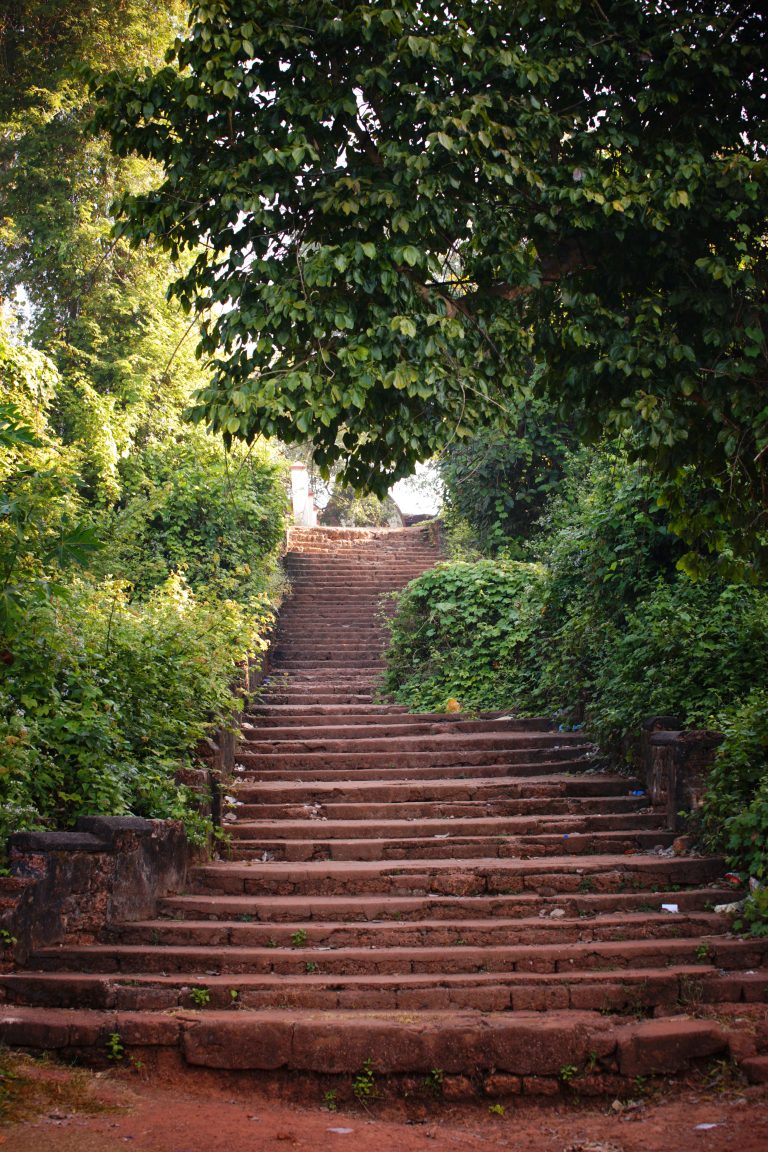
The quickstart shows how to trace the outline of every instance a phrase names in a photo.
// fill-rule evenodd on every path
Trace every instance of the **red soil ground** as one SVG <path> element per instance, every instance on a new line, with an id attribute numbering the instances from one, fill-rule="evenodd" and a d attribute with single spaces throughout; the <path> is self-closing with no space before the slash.
<path id="1" fill-rule="evenodd" d="M 331 1113 L 319 1107 L 302 1107 L 258 1097 L 233 1096 L 232 1091 L 205 1080 L 197 1084 L 149 1083 L 141 1075 L 120 1071 L 74 1074 L 76 1089 L 72 1089 L 73 1074 L 53 1065 L 22 1066 L 21 1071 L 41 1088 L 36 1114 L 21 1122 L 0 1125 L 1 1152 L 196 1152 L 314 1152 L 319 1149 L 355 1152 L 434 1152 L 435 1148 L 471 1152 L 495 1149 L 531 1152 L 766 1152 L 768 1148 L 768 1087 L 746 1087 L 733 1081 L 726 1070 L 679 1086 L 663 1085 L 636 1102 L 602 1101 L 507 1105 L 504 1115 L 491 1114 L 487 1104 L 455 1105 L 437 1100 L 428 1106 L 375 1102 L 369 1107 Z"/>

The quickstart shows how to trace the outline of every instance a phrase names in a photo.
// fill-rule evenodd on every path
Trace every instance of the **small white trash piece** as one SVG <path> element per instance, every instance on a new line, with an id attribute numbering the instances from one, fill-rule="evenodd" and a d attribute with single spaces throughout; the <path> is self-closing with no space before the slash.
<path id="1" fill-rule="evenodd" d="M 679 913 L 679 905 L 675 903 L 666 903 L 661 905 L 661 910 L 671 913 Z"/>

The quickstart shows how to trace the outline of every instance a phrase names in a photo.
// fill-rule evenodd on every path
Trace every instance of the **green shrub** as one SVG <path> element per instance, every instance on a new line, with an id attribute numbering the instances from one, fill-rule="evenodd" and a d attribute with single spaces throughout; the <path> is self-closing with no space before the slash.
<path id="1" fill-rule="evenodd" d="M 243 600 L 267 590 L 285 528 L 286 490 L 284 483 L 284 463 L 265 447 L 225 452 L 220 442 L 198 430 L 186 428 L 182 438 L 152 443 L 123 465 L 123 497 L 119 505 L 105 516 L 103 530 L 107 546 L 99 559 L 99 571 L 131 581 L 138 596 L 143 597 L 179 570 L 196 593 Z"/>
<path id="2" fill-rule="evenodd" d="M 445 490 L 445 509 L 450 528 L 464 536 L 469 531 L 476 546 L 492 553 L 519 550 L 519 544 L 529 538 L 548 501 L 563 479 L 574 440 L 567 427 L 540 402 L 529 402 L 520 407 L 514 432 L 490 429 L 483 434 L 467 439 L 457 439 L 442 452 L 438 466 L 439 474 Z"/>
<path id="3" fill-rule="evenodd" d="M 464 709 L 503 708 L 514 700 L 516 680 L 516 652 L 532 632 L 543 602 L 545 575 L 540 566 L 511 561 L 499 562 L 484 560 L 473 563 L 461 561 L 444 563 L 422 575 L 396 597 L 397 612 L 392 624 L 392 643 L 388 653 L 385 689 L 418 710 L 444 710 L 447 700 L 456 698 Z"/>
<path id="4" fill-rule="evenodd" d="M 625 734 L 637 733 L 643 720 L 654 714 L 678 714 L 688 727 L 722 726 L 725 717 L 747 696 L 755 683 L 768 683 L 768 648 L 763 641 L 768 629 L 768 596 L 757 590 L 710 580 L 694 583 L 682 575 L 670 583 L 659 581 L 648 596 L 635 605 L 622 623 L 606 630 L 598 657 L 589 712 L 591 726 L 606 745 L 617 747 Z"/>
<path id="5" fill-rule="evenodd" d="M 623 759 L 633 756 L 642 722 L 654 714 L 674 714 L 687 726 L 714 728 L 725 733 L 710 776 L 701 829 L 711 846 L 727 852 L 731 866 L 763 883 L 768 877 L 768 591 L 706 574 L 693 581 L 682 569 L 688 566 L 683 546 L 670 531 L 653 483 L 636 467 L 627 468 L 619 452 L 607 452 L 593 459 L 576 456 L 529 549 L 539 563 L 480 560 L 448 563 L 418 578 L 397 596 L 385 685 L 397 700 L 417 709 L 442 709 L 452 697 L 466 709 L 512 709 L 522 715 L 544 715 L 566 725 L 585 723 L 607 751 Z M 768 898 L 759 890 L 748 902 L 743 922 L 754 931 L 763 931 Z"/>
<path id="6" fill-rule="evenodd" d="M 231 686 L 239 660 L 260 644 L 260 635 L 272 619 L 265 601 L 242 606 L 230 601 L 205 602 L 195 597 L 182 578 L 174 575 L 143 604 L 131 603 L 126 586 L 118 582 L 91 583 L 83 579 L 72 580 L 65 595 L 27 612 L 26 628 L 14 638 L 5 669 L 2 704 L 5 719 L 0 727 L 0 796 L 4 834 L 23 826 L 68 827 L 81 814 L 132 814 L 185 819 L 193 834 L 201 832 L 190 793 L 175 783 L 175 771 L 187 761 L 197 740 L 228 713 L 232 703 Z"/>

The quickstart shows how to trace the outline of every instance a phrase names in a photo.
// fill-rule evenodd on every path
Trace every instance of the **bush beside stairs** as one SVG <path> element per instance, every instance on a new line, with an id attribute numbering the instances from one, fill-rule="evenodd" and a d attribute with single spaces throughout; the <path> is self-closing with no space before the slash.
<path id="1" fill-rule="evenodd" d="M 272 652 L 270 685 L 244 726 L 229 858 L 193 868 L 186 893 L 163 899 L 153 920 L 108 925 L 99 944 L 65 943 L 35 952 L 24 968 L 1 976 L 0 1041 L 95 1063 L 127 1054 L 159 1069 L 170 1064 L 359 1089 L 365 1068 L 376 1084 L 407 1092 L 426 1084 L 452 1096 L 614 1092 L 638 1076 L 681 1073 L 708 1059 L 742 1055 L 757 1077 L 767 1070 L 768 1027 L 746 1038 L 723 1024 L 734 1005 L 766 1002 L 768 943 L 734 937 L 714 906 L 733 898 L 718 857 L 660 854 L 674 839 L 635 781 L 605 769 L 586 735 L 556 731 L 550 723 L 496 714 L 410 715 L 404 707 L 375 702 L 383 641 L 379 595 L 401 586 L 441 558 L 428 526 L 400 530 L 292 529 L 286 562 L 292 585 Z M 717 1022 L 695 1014 L 700 1005 L 721 1007 Z"/>

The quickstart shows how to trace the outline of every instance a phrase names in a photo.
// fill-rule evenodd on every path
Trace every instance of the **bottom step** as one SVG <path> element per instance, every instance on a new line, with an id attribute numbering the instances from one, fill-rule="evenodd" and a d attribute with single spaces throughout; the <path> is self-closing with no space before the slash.
<path id="1" fill-rule="evenodd" d="M 0 1043 L 12 1047 L 47 1051 L 80 1062 L 102 1065 L 119 1058 L 156 1062 L 163 1052 L 174 1053 L 183 1066 L 255 1074 L 280 1072 L 342 1078 L 351 1083 L 366 1070 L 388 1092 L 401 1077 L 428 1077 L 438 1084 L 444 1076 L 466 1080 L 467 1094 L 488 1090 L 487 1081 L 506 1085 L 506 1094 L 540 1094 L 579 1087 L 590 1094 L 615 1091 L 620 1080 L 687 1072 L 699 1062 L 729 1054 L 729 1034 L 717 1024 L 684 1016 L 635 1021 L 588 1012 L 553 1012 L 546 1014 L 397 1013 L 184 1011 L 163 1014 L 134 1012 L 95 1012 L 6 1007 L 0 1015 Z"/>

